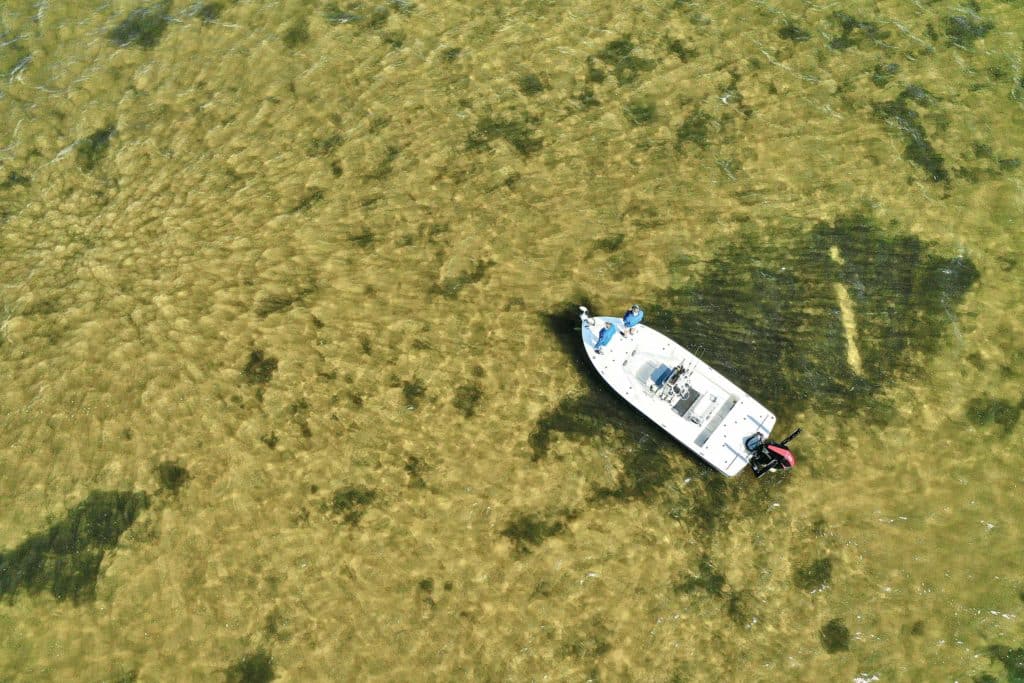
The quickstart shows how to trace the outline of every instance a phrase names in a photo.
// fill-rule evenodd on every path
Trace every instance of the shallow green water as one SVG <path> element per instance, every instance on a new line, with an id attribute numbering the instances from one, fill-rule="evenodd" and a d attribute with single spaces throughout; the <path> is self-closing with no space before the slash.
<path id="1" fill-rule="evenodd" d="M 534 2 L 478 8 L 420 3 L 14 3 L 0 5 L 0 509 L 0 679 L 23 680 L 535 680 L 1024 680 L 1021 469 L 1024 65 L 1024 12 L 1020 2 L 804 4 L 669 2 L 640 5 Z M 784 476 L 721 478 L 612 396 L 578 353 L 574 305 L 614 314 L 638 301 L 652 324 L 698 352 L 779 414 L 781 432 L 801 424 L 797 468 Z"/>

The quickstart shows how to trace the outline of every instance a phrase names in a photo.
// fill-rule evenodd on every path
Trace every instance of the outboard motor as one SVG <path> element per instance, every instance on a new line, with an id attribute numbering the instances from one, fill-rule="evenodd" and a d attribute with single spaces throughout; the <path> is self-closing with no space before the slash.
<path id="1" fill-rule="evenodd" d="M 784 446 L 802 432 L 800 427 L 781 442 L 765 441 L 764 435 L 759 432 L 747 438 L 744 445 L 751 454 L 749 462 L 756 477 L 758 478 L 771 471 L 789 469 L 795 465 L 795 455 Z"/>

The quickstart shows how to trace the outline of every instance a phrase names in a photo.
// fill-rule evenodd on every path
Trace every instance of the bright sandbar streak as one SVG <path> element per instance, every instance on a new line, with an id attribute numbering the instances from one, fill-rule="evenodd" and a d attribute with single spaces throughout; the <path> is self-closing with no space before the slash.
<path id="1" fill-rule="evenodd" d="M 863 375 L 862 363 L 856 341 L 857 334 L 856 327 L 856 321 L 853 308 L 853 303 L 845 286 L 837 282 L 834 287 L 841 314 L 841 318 L 847 342 L 847 362 L 857 375 Z M 843 266 L 844 262 L 837 246 L 831 246 L 830 251 L 830 256 L 837 263 Z"/>

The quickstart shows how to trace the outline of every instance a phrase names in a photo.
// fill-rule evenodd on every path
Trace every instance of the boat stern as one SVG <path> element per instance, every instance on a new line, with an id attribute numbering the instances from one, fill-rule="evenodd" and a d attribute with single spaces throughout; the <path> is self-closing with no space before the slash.
<path id="1" fill-rule="evenodd" d="M 761 434 L 766 440 L 776 421 L 776 416 L 750 397 L 743 397 L 735 404 L 718 426 L 713 429 L 702 446 L 699 454 L 717 469 L 728 476 L 736 476 L 750 463 L 752 453 L 746 447 L 747 439 L 756 434 Z"/>

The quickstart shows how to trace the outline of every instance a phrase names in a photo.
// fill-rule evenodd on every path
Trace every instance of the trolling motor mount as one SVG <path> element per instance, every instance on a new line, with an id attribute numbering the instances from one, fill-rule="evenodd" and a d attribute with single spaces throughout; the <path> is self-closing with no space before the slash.
<path id="1" fill-rule="evenodd" d="M 757 432 L 746 439 L 744 445 L 751 454 L 749 461 L 754 474 L 758 478 L 771 471 L 789 469 L 795 465 L 795 455 L 784 446 L 802 432 L 802 428 L 798 428 L 781 442 L 766 441 L 764 434 Z"/>

